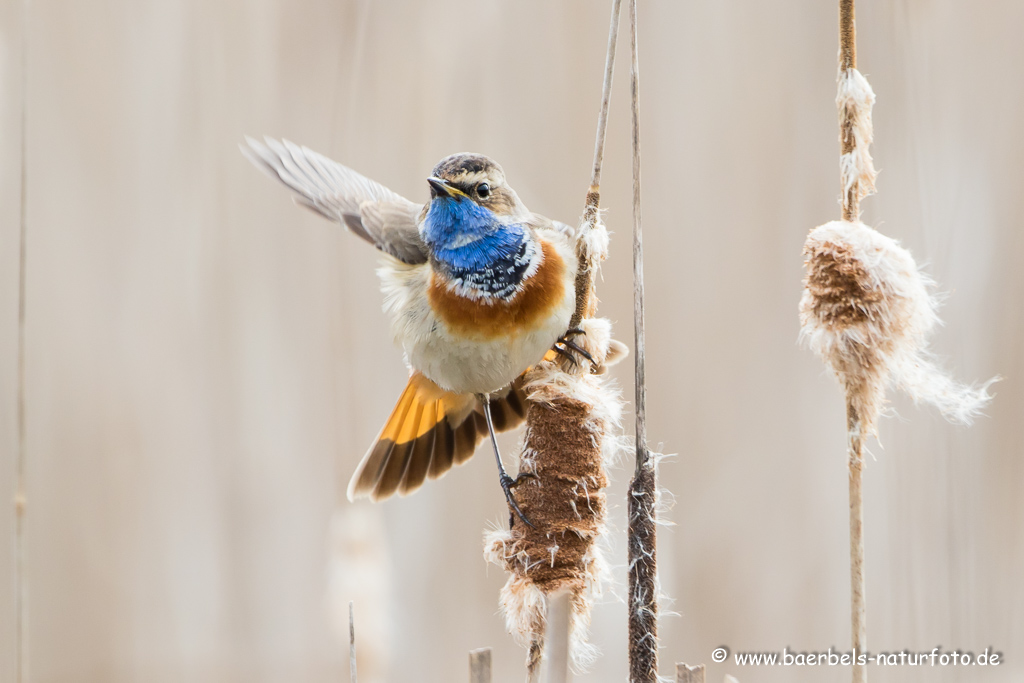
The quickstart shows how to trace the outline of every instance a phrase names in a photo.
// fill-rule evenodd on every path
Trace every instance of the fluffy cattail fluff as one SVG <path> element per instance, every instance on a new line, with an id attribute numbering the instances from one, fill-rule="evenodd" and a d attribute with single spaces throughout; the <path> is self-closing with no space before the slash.
<path id="1" fill-rule="evenodd" d="M 605 532 L 607 474 L 604 467 L 621 451 L 621 438 L 618 434 L 622 405 L 620 397 L 600 374 L 591 372 L 587 361 L 581 359 L 579 368 L 563 368 L 558 361 L 543 361 L 529 372 L 526 387 L 530 401 L 519 473 L 527 475 L 514 490 L 518 503 L 535 528 L 516 523 L 513 530 L 499 529 L 486 534 L 484 557 L 510 573 L 500 595 L 508 631 L 528 650 L 527 665 L 532 677 L 537 673 L 543 649 L 547 596 L 565 588 L 571 592 L 570 656 L 574 671 L 580 671 L 593 661 L 598 651 L 587 640 L 591 603 L 600 593 L 606 566 L 598 541 Z M 623 355 L 624 347 L 610 338 L 610 323 L 603 319 L 586 319 L 580 324 L 585 333 L 574 340 L 593 356 L 597 369 L 613 362 Z"/>
<path id="2" fill-rule="evenodd" d="M 836 103 L 839 111 L 842 151 L 840 159 L 840 170 L 844 212 L 857 205 L 861 199 L 875 191 L 875 179 L 877 175 L 869 149 L 873 136 L 873 130 L 871 113 L 875 100 L 875 95 L 869 83 L 856 68 L 840 70 Z"/>
<path id="3" fill-rule="evenodd" d="M 937 367 L 926 347 L 929 334 L 939 322 L 936 302 L 927 289 L 934 283 L 920 272 L 910 253 L 895 241 L 859 222 L 859 200 L 875 191 L 875 171 L 869 149 L 873 137 L 871 114 L 876 97 L 866 79 L 854 67 L 839 71 L 837 101 L 840 123 L 842 200 L 844 220 L 830 222 L 811 231 L 804 245 L 805 289 L 800 303 L 801 337 L 831 367 L 846 392 L 852 438 L 873 435 L 889 384 L 901 387 L 915 400 L 934 404 L 950 420 L 967 424 L 979 413 L 990 398 L 987 386 L 969 387 L 958 384 Z"/>
<path id="4" fill-rule="evenodd" d="M 813 229 L 805 242 L 804 253 L 806 271 L 805 288 L 800 304 L 801 335 L 811 349 L 831 367 L 847 394 L 849 403 L 859 418 L 861 435 L 874 434 L 877 417 L 884 403 L 886 388 L 891 384 L 902 388 L 916 401 L 934 404 L 949 420 L 968 424 L 983 408 L 990 398 L 987 389 L 991 381 L 979 387 L 961 385 L 939 370 L 927 348 L 928 335 L 939 322 L 936 299 L 927 291 L 933 282 L 919 271 L 910 253 L 892 239 L 859 222 L 834 221 Z"/>

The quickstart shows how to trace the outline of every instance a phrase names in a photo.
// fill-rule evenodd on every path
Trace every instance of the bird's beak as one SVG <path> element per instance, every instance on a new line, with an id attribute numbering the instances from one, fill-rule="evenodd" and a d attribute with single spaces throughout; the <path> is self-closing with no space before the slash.
<path id="1" fill-rule="evenodd" d="M 427 180 L 430 186 L 432 198 L 441 197 L 448 197 L 457 198 L 468 197 L 465 193 L 451 185 L 446 181 L 436 177 L 429 177 Z"/>

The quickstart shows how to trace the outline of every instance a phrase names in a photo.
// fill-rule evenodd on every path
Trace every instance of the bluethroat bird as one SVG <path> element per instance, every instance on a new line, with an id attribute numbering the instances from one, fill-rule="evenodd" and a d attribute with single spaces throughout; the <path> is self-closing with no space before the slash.
<path id="1" fill-rule="evenodd" d="M 405 495 L 470 459 L 482 439 L 489 434 L 499 470 L 500 483 L 510 506 L 528 525 L 511 492 L 517 482 L 505 472 L 494 433 L 511 429 L 524 420 L 527 406 L 522 384 L 525 371 L 555 351 L 576 362 L 572 354 L 589 355 L 570 338 L 581 330 L 566 330 L 575 306 L 574 282 L 577 268 L 573 228 L 529 211 L 506 181 L 502 167 L 484 155 L 463 153 L 440 160 L 427 180 L 431 199 L 425 204 L 415 203 L 348 168 L 306 148 L 267 138 L 265 144 L 249 138 L 241 150 L 254 164 L 292 189 L 296 201 L 343 225 L 383 253 L 379 274 L 395 341 L 402 347 L 411 374 L 405 389 L 377 439 L 359 464 L 347 490 L 349 500 L 365 496 L 376 502 L 394 494 Z"/>

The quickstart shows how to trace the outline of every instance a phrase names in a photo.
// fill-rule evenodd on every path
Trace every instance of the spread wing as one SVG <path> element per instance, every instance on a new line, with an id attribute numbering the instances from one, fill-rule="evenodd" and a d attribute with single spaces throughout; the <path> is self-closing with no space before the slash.
<path id="1" fill-rule="evenodd" d="M 247 145 L 240 145 L 241 152 L 257 167 L 286 185 L 294 192 L 296 201 L 328 218 L 345 224 L 350 230 L 386 253 L 408 264 L 426 263 L 428 252 L 418 233 L 418 219 L 423 207 L 352 170 L 309 149 L 290 142 L 265 138 L 265 144 L 247 137 Z"/>

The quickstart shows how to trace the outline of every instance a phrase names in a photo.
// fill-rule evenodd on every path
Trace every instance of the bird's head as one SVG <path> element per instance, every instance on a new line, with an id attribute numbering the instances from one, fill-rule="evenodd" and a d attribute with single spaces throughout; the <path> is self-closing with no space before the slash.
<path id="1" fill-rule="evenodd" d="M 507 183 L 501 166 L 486 156 L 469 153 L 460 153 L 442 159 L 435 167 L 428 179 L 431 195 L 424 224 L 425 238 L 428 244 L 455 244 L 478 239 L 509 224 L 521 221 L 528 216 L 528 212 L 516 193 Z"/>
<path id="2" fill-rule="evenodd" d="M 458 153 L 442 159 L 435 167 L 428 181 L 430 188 L 432 202 L 439 200 L 470 201 L 492 212 L 500 218 L 517 217 L 525 213 L 525 208 L 512 188 L 507 184 L 503 170 L 499 164 L 484 155 L 469 153 Z"/>

